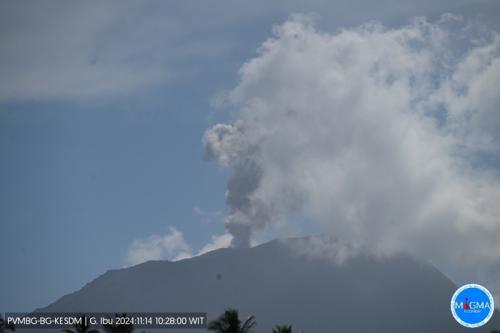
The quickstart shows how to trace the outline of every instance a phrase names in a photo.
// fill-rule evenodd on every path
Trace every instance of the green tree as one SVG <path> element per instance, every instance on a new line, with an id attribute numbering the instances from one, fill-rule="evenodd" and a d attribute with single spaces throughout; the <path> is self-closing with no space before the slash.
<path id="1" fill-rule="evenodd" d="M 118 324 L 117 326 L 116 321 L 112 324 L 108 324 L 103 326 L 104 331 L 107 333 L 132 333 L 134 330 L 133 326 L 131 323 L 119 325 Z M 118 318 L 126 318 L 127 316 L 125 313 L 121 315 L 116 314 L 115 319 Z"/>
<path id="2" fill-rule="evenodd" d="M 256 323 L 254 316 L 249 317 L 242 323 L 239 317 L 238 311 L 234 309 L 226 309 L 224 313 L 220 315 L 218 319 L 213 321 L 209 323 L 208 328 L 209 331 L 213 331 L 219 333 L 248 333 L 252 332 L 253 328 L 255 327 Z"/>
<path id="3" fill-rule="evenodd" d="M 290 324 L 289 326 L 285 325 L 276 325 L 273 329 L 272 333 L 292 333 L 292 327 Z"/>
<path id="4" fill-rule="evenodd" d="M 4 320 L 0 314 L 0 333 L 5 333 L 9 331 L 15 331 L 15 326 L 12 324 L 7 324 Z"/>
<path id="5" fill-rule="evenodd" d="M 81 320 L 81 324 L 77 324 L 73 325 L 74 329 L 75 330 L 62 330 L 62 332 L 67 333 L 99 333 L 99 330 L 95 329 L 91 329 L 89 323 L 87 322 L 86 324 L 85 320 L 85 316 L 83 314 L 80 318 Z"/>

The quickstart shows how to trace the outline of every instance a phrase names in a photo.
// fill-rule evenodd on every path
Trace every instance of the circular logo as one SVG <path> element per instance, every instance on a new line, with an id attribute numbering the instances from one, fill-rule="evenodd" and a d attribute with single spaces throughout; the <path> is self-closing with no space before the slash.
<path id="1" fill-rule="evenodd" d="M 450 305 L 452 314 L 456 321 L 462 325 L 469 328 L 475 328 L 485 325 L 492 317 L 494 310 L 494 301 L 490 292 L 483 286 L 476 284 L 468 284 L 457 289 L 452 298 Z"/>

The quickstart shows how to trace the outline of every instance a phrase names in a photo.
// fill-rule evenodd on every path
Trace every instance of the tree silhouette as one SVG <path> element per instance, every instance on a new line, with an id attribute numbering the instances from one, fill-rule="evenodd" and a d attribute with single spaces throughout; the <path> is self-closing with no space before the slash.
<path id="1" fill-rule="evenodd" d="M 0 314 L 0 333 L 5 333 L 9 331 L 15 331 L 15 326 L 12 324 L 7 324 L 4 320 Z"/>
<path id="2" fill-rule="evenodd" d="M 238 311 L 234 309 L 226 309 L 224 313 L 216 320 L 209 323 L 208 328 L 209 331 L 213 331 L 219 333 L 250 333 L 256 324 L 254 316 L 249 317 L 242 323 L 239 317 Z"/>
<path id="3" fill-rule="evenodd" d="M 292 333 L 292 327 L 290 324 L 289 326 L 285 325 L 276 325 L 273 329 L 272 333 Z"/>
<path id="4" fill-rule="evenodd" d="M 115 321 L 113 324 L 107 324 L 103 326 L 104 331 L 107 333 L 132 333 L 134 330 L 133 326 L 131 323 L 127 324 L 117 325 Z M 127 316 L 125 313 L 121 315 L 116 314 L 115 318 L 126 318 Z"/>
<path id="5" fill-rule="evenodd" d="M 80 317 L 82 323 L 80 324 L 73 324 L 74 330 L 61 330 L 65 333 L 99 333 L 99 330 L 97 330 L 93 328 L 91 330 L 89 323 L 85 323 L 85 317 L 86 316 L 82 315 Z"/>

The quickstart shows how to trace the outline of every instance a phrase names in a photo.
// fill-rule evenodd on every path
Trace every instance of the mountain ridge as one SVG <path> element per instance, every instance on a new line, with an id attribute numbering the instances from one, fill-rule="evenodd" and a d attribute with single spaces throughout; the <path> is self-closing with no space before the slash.
<path id="1" fill-rule="evenodd" d="M 452 319 L 449 307 L 450 298 L 457 286 L 435 267 L 408 254 L 401 254 L 385 257 L 377 257 L 363 251 L 340 262 L 332 261 L 327 257 L 307 254 L 308 240 L 318 238 L 298 238 L 283 240 L 276 240 L 251 248 L 236 248 L 220 249 L 192 258 L 175 261 L 150 261 L 126 268 L 110 270 L 87 284 L 78 291 L 64 296 L 38 312 L 207 312 L 209 320 L 216 318 L 226 308 L 237 308 L 243 317 L 254 314 L 258 323 L 256 332 L 269 332 L 274 324 L 291 324 L 297 331 L 302 330 L 307 333 L 332 331 L 347 332 L 360 332 L 368 330 L 372 332 L 469 332 Z M 497 310 L 490 323 L 475 332 L 489 332 L 498 322 L 499 315 Z M 305 247 L 305 251 L 294 251 L 298 247 Z"/>

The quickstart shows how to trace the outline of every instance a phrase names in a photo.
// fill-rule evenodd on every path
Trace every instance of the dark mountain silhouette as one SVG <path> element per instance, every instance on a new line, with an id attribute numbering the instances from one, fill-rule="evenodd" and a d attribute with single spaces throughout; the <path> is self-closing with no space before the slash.
<path id="1" fill-rule="evenodd" d="M 389 258 L 378 258 L 365 253 L 338 264 L 322 258 L 300 255 L 291 248 L 304 244 L 304 239 L 289 239 L 282 241 L 274 241 L 252 248 L 221 249 L 193 258 L 175 262 L 163 261 L 151 261 L 128 268 L 108 271 L 76 292 L 65 296 L 54 303 L 37 311 L 52 312 L 61 311 L 84 312 L 143 312 L 148 311 L 183 312 L 207 312 L 209 321 L 215 319 L 228 308 L 238 309 L 242 319 L 254 314 L 257 322 L 255 332 L 271 332 L 276 323 L 293 325 L 294 330 L 309 333 L 339 332 L 406 333 L 426 333 L 471 332 L 457 324 L 450 314 L 450 299 L 457 286 L 431 265 L 407 255 L 396 255 Z M 489 323 L 475 332 L 489 332 L 495 327 L 500 327 L 498 310 Z"/>

